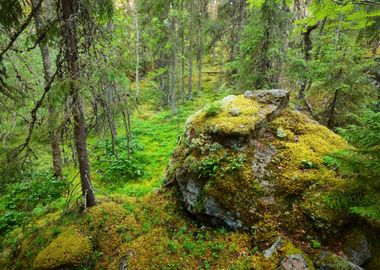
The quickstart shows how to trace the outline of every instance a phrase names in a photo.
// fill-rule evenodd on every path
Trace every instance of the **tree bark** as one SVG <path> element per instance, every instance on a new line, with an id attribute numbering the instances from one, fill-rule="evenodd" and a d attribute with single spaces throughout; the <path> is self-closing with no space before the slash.
<path id="1" fill-rule="evenodd" d="M 185 99 L 185 58 L 185 30 L 184 32 L 185 26 L 183 21 L 182 19 L 181 28 L 181 87 L 182 101 L 186 100 Z M 181 3 L 181 12 L 183 12 L 183 8 L 184 4 L 183 1 L 185 0 L 182 0 Z"/>
<path id="2" fill-rule="evenodd" d="M 176 34 L 176 23 L 174 15 L 173 14 L 172 23 L 172 33 L 173 37 L 172 42 L 173 42 L 172 47 L 171 66 L 171 107 L 173 115 L 175 114 L 176 108 L 175 85 L 176 77 L 175 79 L 176 71 L 176 48 L 177 44 L 176 39 L 177 39 Z"/>
<path id="3" fill-rule="evenodd" d="M 58 133 L 54 123 L 56 119 L 56 111 L 54 107 L 53 102 L 51 97 L 49 97 L 48 102 L 49 103 L 48 108 L 48 121 L 50 129 L 51 151 L 52 155 L 53 167 L 54 175 L 59 178 L 62 178 L 62 168 L 61 153 L 59 145 Z M 45 87 L 51 82 L 52 76 L 48 46 L 43 43 L 39 44 L 43 67 L 44 71 L 44 75 Z M 35 18 L 36 31 L 38 35 L 43 29 L 43 25 L 40 13 L 40 10 L 36 9 Z M 32 4 L 35 9 L 38 4 L 38 0 L 33 0 Z"/>
<path id="4" fill-rule="evenodd" d="M 327 124 L 328 128 L 332 129 L 334 127 L 335 111 L 338 99 L 339 90 L 337 89 L 334 94 L 333 100 L 330 106 L 329 114 L 328 118 L 328 122 Z"/>
<path id="5" fill-rule="evenodd" d="M 85 207 L 90 207 L 96 204 L 95 196 L 92 189 L 90 171 L 89 162 L 87 153 L 85 121 L 84 116 L 82 99 L 79 88 L 80 72 L 78 49 L 78 42 L 77 38 L 73 0 L 61 0 L 64 21 L 63 30 L 63 37 L 65 44 L 66 59 L 69 78 L 69 82 L 71 101 L 71 106 L 74 122 L 74 139 L 79 165 L 82 194 L 85 199 Z"/>
<path id="6" fill-rule="evenodd" d="M 189 47 L 189 74 L 188 93 L 188 99 L 192 99 L 192 93 L 193 73 L 193 55 L 194 39 L 193 35 L 194 25 L 194 0 L 189 0 L 191 1 L 190 6 L 191 4 L 190 16 L 191 16 L 190 20 L 189 37 L 190 44 Z"/>
<path id="7" fill-rule="evenodd" d="M 136 82 L 136 96 L 137 102 L 139 99 L 140 92 L 139 87 L 139 52 L 140 40 L 139 42 L 140 36 L 139 30 L 138 13 L 138 4 L 137 0 L 135 0 L 134 5 L 135 3 L 135 10 L 134 8 L 135 14 L 135 18 L 136 36 Z"/>
<path id="8" fill-rule="evenodd" d="M 198 16 L 199 40 L 199 52 L 198 59 L 199 57 L 198 66 L 198 89 L 199 93 L 201 91 L 202 83 L 202 66 L 203 48 L 203 27 L 202 23 L 203 9 L 203 0 L 199 0 L 199 9 L 200 11 Z"/>
<path id="9" fill-rule="evenodd" d="M 307 27 L 306 32 L 303 33 L 304 57 L 306 63 L 308 63 L 309 62 L 311 58 L 312 42 L 311 38 L 310 36 L 312 31 L 318 27 L 319 23 L 318 23 L 315 25 Z M 305 77 L 301 85 L 298 95 L 298 100 L 301 101 L 305 99 L 305 92 L 308 81 Z M 302 104 L 297 105 L 299 106 L 298 109 L 300 109 L 300 105 Z"/>

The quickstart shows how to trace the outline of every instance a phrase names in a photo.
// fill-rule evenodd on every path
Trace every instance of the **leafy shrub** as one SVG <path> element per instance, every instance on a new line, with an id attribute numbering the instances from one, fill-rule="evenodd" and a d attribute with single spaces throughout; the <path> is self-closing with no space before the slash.
<path id="1" fill-rule="evenodd" d="M 130 153 L 128 153 L 127 147 L 122 142 L 118 141 L 117 156 L 113 153 L 109 144 L 100 144 L 96 150 L 98 151 L 98 157 L 94 165 L 100 175 L 100 179 L 109 183 L 117 183 L 138 179 L 144 175 L 144 166 L 145 160 L 143 156 L 139 154 L 143 147 L 139 144 L 135 142 L 131 143 L 130 148 Z M 102 147 L 104 147 L 106 151 L 106 154 L 101 154 Z"/>
<path id="2" fill-rule="evenodd" d="M 2 209 L 0 211 L 4 213 L 0 216 L 0 232 L 1 234 L 9 230 L 14 226 L 22 224 L 29 221 L 33 214 L 41 210 L 33 211 L 37 208 L 40 208 L 47 205 L 61 196 L 68 184 L 63 180 L 58 179 L 48 172 L 44 172 L 42 173 L 33 173 L 30 178 L 16 183 L 8 184 L 6 187 L 6 196 L 3 197 Z"/>
<path id="3" fill-rule="evenodd" d="M 141 163 L 138 159 L 128 156 L 128 154 L 124 153 L 117 158 L 114 156 L 110 156 L 106 161 L 102 160 L 103 162 L 100 169 L 98 169 L 101 173 L 101 179 L 111 182 L 120 181 L 126 181 L 139 178 L 139 177 L 143 176 L 143 169 Z"/>

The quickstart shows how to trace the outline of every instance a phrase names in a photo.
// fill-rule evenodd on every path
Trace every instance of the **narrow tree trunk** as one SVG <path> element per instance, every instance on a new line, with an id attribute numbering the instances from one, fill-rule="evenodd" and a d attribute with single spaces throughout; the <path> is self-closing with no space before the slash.
<path id="1" fill-rule="evenodd" d="M 59 145 L 59 141 L 56 127 L 55 127 L 54 123 L 56 120 L 56 111 L 53 104 L 52 98 L 49 95 L 48 106 L 48 118 L 51 146 L 54 175 L 59 178 L 62 178 L 62 168 L 61 153 Z M 43 65 L 44 73 L 45 87 L 49 83 L 52 77 L 48 45 L 41 43 L 39 45 Z M 37 34 L 41 33 L 43 27 L 42 20 L 38 9 L 35 14 L 35 18 L 36 30 Z M 39 4 L 37 0 L 33 0 L 32 4 L 34 7 Z"/>
<path id="2" fill-rule="evenodd" d="M 332 103 L 331 102 L 329 113 L 327 126 L 331 129 L 334 127 L 335 112 L 338 99 L 338 97 L 339 89 L 335 90 L 335 91 Z"/>
<path id="3" fill-rule="evenodd" d="M 185 26 L 182 20 L 181 29 L 181 87 L 182 101 L 186 100 L 185 99 L 186 94 L 185 93 L 185 35 L 184 30 Z M 185 0 L 182 0 L 181 3 L 181 11 L 183 11 L 183 1 Z"/>
<path id="4" fill-rule="evenodd" d="M 305 30 L 307 31 L 303 33 L 304 57 L 305 62 L 307 63 L 310 61 L 311 57 L 312 43 L 311 36 L 310 36 L 312 31 L 317 28 L 319 24 L 315 24 L 317 25 L 310 26 Z M 305 92 L 308 82 L 308 81 L 307 77 L 305 77 L 302 82 L 298 95 L 299 104 L 297 105 L 298 109 L 301 109 L 301 103 L 305 98 Z"/>
<path id="5" fill-rule="evenodd" d="M 126 109 L 123 108 L 121 112 L 123 117 L 122 119 L 125 130 L 125 134 L 127 139 L 127 150 L 129 156 L 131 152 L 130 145 L 132 137 L 131 123 L 130 118 L 130 110 L 129 106 L 130 106 L 128 101 L 127 99 Z M 117 99 L 120 104 L 122 100 L 118 91 L 115 91 L 115 94 Z"/>
<path id="6" fill-rule="evenodd" d="M 216 50 L 216 43 L 213 47 L 212 56 L 212 66 L 215 66 Z"/>
<path id="7" fill-rule="evenodd" d="M 104 84 L 104 89 L 105 87 L 103 94 L 99 98 L 101 104 L 105 112 L 111 137 L 112 148 L 112 152 L 117 158 L 116 145 L 117 132 L 114 118 L 114 112 L 112 106 L 114 103 L 112 92 L 113 85 L 105 79 L 104 78 L 105 83 Z"/>
<path id="8" fill-rule="evenodd" d="M 172 30 L 173 38 L 172 40 L 173 44 L 172 48 L 171 65 L 171 107 L 173 115 L 175 114 L 176 108 L 175 86 L 175 82 L 176 68 L 176 45 L 177 47 L 176 40 L 176 23 L 175 18 L 173 15 L 172 22 Z"/>
<path id="9" fill-rule="evenodd" d="M 191 5 L 191 12 L 190 16 L 191 16 L 190 22 L 189 35 L 190 46 L 189 47 L 189 75 L 188 94 L 188 99 L 192 99 L 192 93 L 193 73 L 193 55 L 194 39 L 193 35 L 194 27 L 194 0 L 189 0 L 191 1 L 190 5 Z"/>
<path id="10" fill-rule="evenodd" d="M 72 111 L 74 122 L 74 139 L 78 158 L 82 192 L 85 199 L 85 207 L 90 207 L 96 204 L 95 196 L 92 189 L 90 171 L 86 142 L 86 132 L 85 123 L 82 100 L 79 89 L 80 71 L 78 49 L 78 45 L 74 12 L 74 5 L 73 0 L 61 0 L 64 22 L 63 37 L 65 44 L 66 58 L 70 85 L 69 83 L 70 90 Z"/>
<path id="11" fill-rule="evenodd" d="M 135 0 L 135 18 L 136 36 L 136 96 L 137 102 L 139 99 L 139 94 L 140 96 L 139 87 L 139 51 L 140 41 L 139 43 L 140 35 L 139 31 L 138 12 L 138 4 L 137 0 Z"/>
<path id="12" fill-rule="evenodd" d="M 199 30 L 199 52 L 198 59 L 199 57 L 198 68 L 198 89 L 199 93 L 201 91 L 202 83 L 202 66 L 203 48 L 203 27 L 202 23 L 203 9 L 203 0 L 200 0 L 199 3 L 199 10 L 200 8 L 198 24 Z"/>

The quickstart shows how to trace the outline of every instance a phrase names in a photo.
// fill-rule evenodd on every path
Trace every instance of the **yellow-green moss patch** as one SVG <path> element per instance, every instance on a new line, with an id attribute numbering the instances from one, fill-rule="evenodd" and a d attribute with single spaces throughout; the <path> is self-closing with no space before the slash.
<path id="1" fill-rule="evenodd" d="M 38 254 L 34 261 L 34 269 L 53 269 L 67 267 L 76 267 L 81 266 L 86 264 L 90 258 L 92 254 L 92 247 L 91 242 L 86 236 L 82 235 L 76 227 L 69 227 L 63 232 L 59 234 L 57 238 L 52 241 L 47 247 Z"/>

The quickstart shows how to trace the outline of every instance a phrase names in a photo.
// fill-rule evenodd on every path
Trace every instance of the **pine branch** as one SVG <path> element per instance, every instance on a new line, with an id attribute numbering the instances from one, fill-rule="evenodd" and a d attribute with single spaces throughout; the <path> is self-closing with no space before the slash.
<path id="1" fill-rule="evenodd" d="M 21 26 L 20 29 L 11 36 L 10 41 L 6 47 L 2 51 L 0 54 L 0 61 L 2 60 L 4 55 L 13 45 L 13 44 L 21 34 L 27 27 L 30 23 L 34 17 L 36 13 L 40 8 L 42 4 L 43 0 L 39 0 L 38 4 L 34 7 L 30 13 L 27 18 Z"/>
<path id="2" fill-rule="evenodd" d="M 17 147 L 16 154 L 15 152 L 14 157 L 16 157 L 17 156 L 27 148 L 29 148 L 29 145 L 34 128 L 35 125 L 37 121 L 37 113 L 40 108 L 43 104 L 43 102 L 46 96 L 51 89 L 51 87 L 55 79 L 60 71 L 60 69 L 64 60 L 64 59 L 60 61 L 59 61 L 55 72 L 49 81 L 44 88 L 44 91 L 42 95 L 36 103 L 32 110 L 31 111 L 31 121 L 29 125 L 28 133 L 27 138 L 26 138 L 24 143 Z M 59 58 L 61 54 L 61 52 L 60 51 L 57 58 Z"/>

